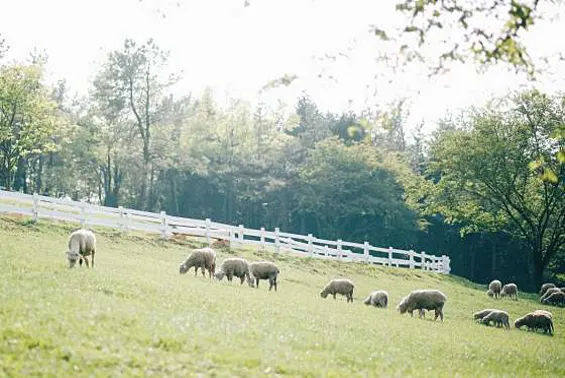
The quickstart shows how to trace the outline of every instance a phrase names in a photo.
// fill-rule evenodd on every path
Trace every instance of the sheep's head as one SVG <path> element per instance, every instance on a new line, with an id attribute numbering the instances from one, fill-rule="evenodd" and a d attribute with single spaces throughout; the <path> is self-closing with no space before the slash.
<path id="1" fill-rule="evenodd" d="M 221 271 L 217 271 L 214 275 L 214 277 L 220 281 L 225 277 L 225 273 L 224 272 L 220 270 Z"/>
<path id="2" fill-rule="evenodd" d="M 370 296 L 366 298 L 363 303 L 366 305 L 370 305 L 371 303 L 371 296 Z"/>
<path id="3" fill-rule="evenodd" d="M 494 295 L 493 291 L 489 289 L 487 292 L 486 292 L 489 297 L 493 297 Z"/>
<path id="4" fill-rule="evenodd" d="M 320 294 L 322 298 L 326 298 L 328 294 L 328 291 L 324 288 L 325 289 L 321 291 Z"/>
<path id="5" fill-rule="evenodd" d="M 69 251 L 66 252 L 66 253 L 68 261 L 69 261 L 69 268 L 73 268 L 80 257 L 80 254 Z"/>
<path id="6" fill-rule="evenodd" d="M 255 287 L 255 283 L 253 278 L 249 277 L 248 276 L 247 282 L 250 287 L 253 288 Z"/>
<path id="7" fill-rule="evenodd" d="M 188 271 L 189 267 L 188 264 L 184 263 L 179 266 L 179 272 L 180 274 L 184 274 Z"/>
<path id="8" fill-rule="evenodd" d="M 525 325 L 526 321 L 526 318 L 524 317 L 517 319 L 514 323 L 515 328 L 519 328 L 518 329 L 524 325 Z"/>
<path id="9" fill-rule="evenodd" d="M 408 296 L 405 296 L 398 305 L 396 309 L 398 311 L 402 314 L 406 313 L 409 309 L 408 302 Z"/>

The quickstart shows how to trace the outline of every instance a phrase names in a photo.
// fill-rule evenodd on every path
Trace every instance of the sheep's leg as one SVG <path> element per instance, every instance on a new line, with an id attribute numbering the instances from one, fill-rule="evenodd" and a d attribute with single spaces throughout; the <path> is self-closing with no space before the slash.
<path id="1" fill-rule="evenodd" d="M 95 252 L 93 249 L 92 254 L 92 260 L 91 267 L 94 268 L 94 260 Z"/>
<path id="2" fill-rule="evenodd" d="M 331 294 L 333 295 L 334 301 L 336 298 L 336 293 Z"/>
<path id="3" fill-rule="evenodd" d="M 256 283 L 256 287 L 258 290 L 259 286 L 259 280 L 260 282 L 259 278 L 257 278 L 255 279 Z"/>
<path id="4" fill-rule="evenodd" d="M 242 285 L 243 284 L 245 279 L 245 275 L 244 275 L 240 277 L 240 285 Z"/>
<path id="5" fill-rule="evenodd" d="M 87 256 L 85 256 L 84 259 L 86 267 L 89 268 L 89 262 Z"/>
<path id="6" fill-rule="evenodd" d="M 82 257 L 79 257 L 79 266 L 82 267 L 83 260 Z"/>

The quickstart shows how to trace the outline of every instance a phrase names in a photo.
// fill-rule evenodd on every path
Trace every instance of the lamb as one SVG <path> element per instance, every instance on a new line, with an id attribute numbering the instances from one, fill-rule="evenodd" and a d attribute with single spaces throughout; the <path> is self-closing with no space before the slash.
<path id="1" fill-rule="evenodd" d="M 509 318 L 509 316 L 507 312 L 499 310 L 492 310 L 489 314 L 482 318 L 481 323 L 484 324 L 489 325 L 491 321 L 495 324 L 496 327 L 500 327 L 504 326 L 505 328 L 510 329 Z"/>
<path id="2" fill-rule="evenodd" d="M 553 293 L 547 297 L 541 302 L 544 304 L 549 304 L 553 305 L 564 306 L 565 304 L 565 293 L 559 291 Z"/>
<path id="3" fill-rule="evenodd" d="M 494 298 L 496 299 L 500 293 L 502 288 L 502 283 L 498 280 L 494 280 L 490 282 L 488 288 L 493 294 Z"/>
<path id="4" fill-rule="evenodd" d="M 482 310 L 473 314 L 473 319 L 476 320 L 481 320 L 492 312 L 498 310 L 492 309 L 485 309 L 483 310 Z"/>
<path id="5" fill-rule="evenodd" d="M 555 284 L 551 283 L 544 283 L 541 287 L 540 293 L 540 297 L 544 295 L 547 290 L 551 288 L 555 288 L 556 286 Z"/>
<path id="6" fill-rule="evenodd" d="M 248 283 L 251 286 L 253 286 L 249 270 L 249 266 L 248 262 L 244 259 L 235 257 L 236 258 L 229 258 L 224 260 L 220 266 L 219 270 L 214 274 L 215 278 L 221 281 L 225 275 L 230 283 L 234 276 L 240 278 L 241 282 L 239 283 L 242 284 L 246 278 Z"/>
<path id="7" fill-rule="evenodd" d="M 79 262 L 79 266 L 82 266 L 82 261 L 84 260 L 86 267 L 89 268 L 88 256 L 92 255 L 92 268 L 94 268 L 94 260 L 96 248 L 96 239 L 94 234 L 92 231 L 85 229 L 80 229 L 71 233 L 68 242 L 68 250 L 66 253 L 69 264 L 69 268 L 73 268 L 75 266 L 77 259 Z"/>
<path id="8" fill-rule="evenodd" d="M 179 274 L 186 274 L 191 267 L 195 267 L 195 277 L 197 274 L 200 267 L 205 278 L 205 270 L 208 270 L 209 275 L 210 279 L 215 272 L 216 262 L 216 252 L 212 248 L 207 247 L 199 249 L 196 249 L 188 256 L 184 262 L 180 264 L 179 269 Z"/>
<path id="9" fill-rule="evenodd" d="M 371 306 L 386 308 L 388 304 L 388 293 L 385 291 L 380 290 L 382 291 L 374 291 L 367 297 L 363 303 L 366 305 L 373 305 Z"/>
<path id="10" fill-rule="evenodd" d="M 269 292 L 274 287 L 275 291 L 277 291 L 277 278 L 280 272 L 279 268 L 273 263 L 268 261 L 263 261 L 261 262 L 253 262 L 249 264 L 249 269 L 251 280 L 255 280 L 254 284 L 257 289 L 259 286 L 259 281 L 262 279 L 269 280 Z M 251 285 L 253 288 L 253 283 Z"/>
<path id="11" fill-rule="evenodd" d="M 507 296 L 511 297 L 514 296 L 516 301 L 517 299 L 518 301 L 518 290 L 517 285 L 513 283 L 510 283 L 503 286 L 501 291 L 500 294 L 501 297 Z"/>
<path id="12" fill-rule="evenodd" d="M 552 294 L 555 293 L 561 292 L 561 290 L 559 288 L 555 287 L 547 289 L 547 290 L 540 299 L 540 302 L 542 302 Z"/>
<path id="13" fill-rule="evenodd" d="M 354 284 L 351 280 L 347 279 L 333 279 L 327 283 L 320 293 L 322 298 L 326 298 L 330 293 L 336 300 L 336 294 L 340 294 L 346 296 L 348 302 L 353 302 L 353 298 Z"/>
<path id="14" fill-rule="evenodd" d="M 397 310 L 402 314 L 409 312 L 413 317 L 413 311 L 418 309 L 420 318 L 423 316 L 423 310 L 435 310 L 435 316 L 434 320 L 437 320 L 438 315 L 443 322 L 443 307 L 447 299 L 447 297 L 440 290 L 434 290 L 428 289 L 426 290 L 413 290 L 408 296 L 404 297 L 398 305 Z"/>
<path id="15" fill-rule="evenodd" d="M 530 330 L 534 330 L 541 329 L 546 333 L 553 334 L 554 329 L 551 314 L 545 311 L 541 310 L 536 310 L 536 311 L 529 313 L 518 319 L 514 323 L 515 327 L 519 329 L 523 326 L 525 326 Z"/>

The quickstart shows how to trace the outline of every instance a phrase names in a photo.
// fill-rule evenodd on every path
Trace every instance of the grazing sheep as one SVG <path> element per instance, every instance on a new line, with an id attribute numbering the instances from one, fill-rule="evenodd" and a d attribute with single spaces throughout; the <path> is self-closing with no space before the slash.
<path id="1" fill-rule="evenodd" d="M 279 268 L 273 263 L 268 261 L 264 261 L 260 262 L 253 262 L 249 264 L 249 269 L 251 280 L 256 281 L 250 285 L 259 288 L 259 281 L 262 279 L 269 280 L 269 292 L 274 287 L 275 291 L 277 291 L 277 278 L 280 272 Z"/>
<path id="2" fill-rule="evenodd" d="M 373 305 L 371 306 L 386 308 L 388 304 L 388 293 L 385 291 L 380 290 L 382 291 L 374 291 L 367 297 L 363 303 L 366 305 Z"/>
<path id="3" fill-rule="evenodd" d="M 443 322 L 443 307 L 447 299 L 447 298 L 440 290 L 431 290 L 413 290 L 408 296 L 404 297 L 398 305 L 397 309 L 402 314 L 409 312 L 413 317 L 413 311 L 418 309 L 420 318 L 423 316 L 423 310 L 435 310 L 435 316 L 434 320 L 437 320 L 438 315 Z"/>
<path id="4" fill-rule="evenodd" d="M 353 298 L 354 284 L 351 280 L 347 279 L 333 279 L 327 283 L 327 284 L 320 293 L 322 298 L 327 298 L 328 294 L 332 294 L 333 298 L 336 299 L 336 294 L 340 294 L 346 296 L 348 302 L 353 302 Z"/>
<path id="5" fill-rule="evenodd" d="M 68 250 L 66 253 L 69 264 L 69 268 L 73 268 L 75 266 L 77 259 L 79 262 L 79 266 L 82 266 L 82 261 L 84 260 L 86 267 L 89 268 L 88 256 L 92 255 L 92 269 L 94 266 L 94 260 L 96 248 L 96 238 L 92 231 L 84 229 L 80 229 L 71 233 L 68 242 Z"/>
<path id="6" fill-rule="evenodd" d="M 494 280 L 489 283 L 488 288 L 493 294 L 494 298 L 496 299 L 500 293 L 502 288 L 502 283 L 498 280 Z"/>
<path id="7" fill-rule="evenodd" d="M 492 310 L 489 314 L 482 318 L 481 323 L 486 325 L 488 326 L 492 320 L 496 327 L 500 327 L 504 326 L 505 328 L 510 329 L 509 318 L 509 316 L 507 312 L 499 310 Z"/>
<path id="8" fill-rule="evenodd" d="M 494 309 L 485 309 L 483 310 L 482 310 L 473 314 L 473 319 L 476 320 L 482 320 L 482 319 L 493 311 L 498 311 Z"/>
<path id="9" fill-rule="evenodd" d="M 542 302 L 552 294 L 561 292 L 561 290 L 559 288 L 555 287 L 551 288 L 549 288 L 543 295 L 540 299 L 540 302 Z"/>
<path id="10" fill-rule="evenodd" d="M 500 294 L 501 297 L 507 296 L 511 297 L 514 296 L 516 301 L 517 299 L 518 301 L 518 290 L 517 285 L 513 283 L 510 283 L 503 286 L 501 291 Z"/>
<path id="11" fill-rule="evenodd" d="M 199 249 L 196 249 L 188 256 L 184 262 L 180 264 L 179 269 L 179 274 L 186 274 L 191 267 L 195 267 L 195 276 L 197 275 L 199 267 L 201 268 L 203 277 L 205 275 L 205 270 L 208 270 L 209 275 L 210 279 L 215 272 L 216 262 L 216 252 L 212 248 L 207 247 Z"/>
<path id="12" fill-rule="evenodd" d="M 248 263 L 245 259 L 241 258 L 226 258 L 222 263 L 218 271 L 214 274 L 215 278 L 221 281 L 225 275 L 230 283 L 234 276 L 240 278 L 241 282 L 239 283 L 242 284 L 246 278 L 248 283 L 252 287 L 252 282 L 249 271 L 249 267 Z"/>
<path id="13" fill-rule="evenodd" d="M 564 306 L 565 304 L 565 293 L 559 291 L 553 293 L 547 297 L 542 301 L 543 304 L 547 304 L 559 306 Z"/>
<path id="14" fill-rule="evenodd" d="M 541 286 L 540 295 L 541 296 L 543 296 L 547 290 L 551 288 L 555 288 L 556 286 L 555 284 L 551 283 L 545 283 Z"/>
<path id="15" fill-rule="evenodd" d="M 515 327 L 519 329 L 523 326 L 525 326 L 530 330 L 534 330 L 541 329 L 546 333 L 553 334 L 554 329 L 551 314 L 545 311 L 541 310 L 536 310 L 536 311 L 529 313 L 518 319 L 514 323 Z"/>

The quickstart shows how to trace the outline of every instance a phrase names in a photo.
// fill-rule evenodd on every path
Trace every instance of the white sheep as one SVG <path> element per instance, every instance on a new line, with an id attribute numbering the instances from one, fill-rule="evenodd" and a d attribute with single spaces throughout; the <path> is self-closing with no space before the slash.
<path id="1" fill-rule="evenodd" d="M 555 288 L 556 286 L 555 284 L 551 283 L 544 283 L 541 287 L 540 293 L 540 297 L 544 295 L 547 290 L 551 288 Z"/>
<path id="2" fill-rule="evenodd" d="M 190 268 L 193 267 L 195 268 L 195 276 L 197 275 L 199 267 L 201 268 L 203 277 L 205 274 L 205 270 L 208 270 L 210 279 L 215 272 L 216 262 L 216 252 L 212 248 L 206 247 L 200 249 L 196 249 L 188 256 L 184 262 L 180 264 L 179 269 L 179 273 L 183 274 L 187 273 Z"/>
<path id="3" fill-rule="evenodd" d="M 241 281 L 240 284 L 243 284 L 244 280 L 247 279 L 248 285 L 253 286 L 249 270 L 249 264 L 245 259 L 241 258 L 234 257 L 225 259 L 220 266 L 218 271 L 214 274 L 215 278 L 221 281 L 225 276 L 231 282 L 234 276 L 240 278 Z"/>
<path id="4" fill-rule="evenodd" d="M 507 296 L 511 297 L 514 296 L 516 301 L 517 299 L 518 301 L 518 290 L 517 285 L 513 283 L 508 283 L 510 284 L 505 284 L 502 288 L 500 295 L 502 297 Z"/>
<path id="5" fill-rule="evenodd" d="M 489 325 L 491 321 L 498 327 L 502 327 L 503 326 L 508 329 L 510 328 L 509 320 L 509 316 L 507 312 L 499 310 L 492 310 L 492 311 L 482 318 L 481 323 L 484 324 Z"/>
<path id="6" fill-rule="evenodd" d="M 443 322 L 443 307 L 447 299 L 447 297 L 440 290 L 434 290 L 429 289 L 425 290 L 413 290 L 408 296 L 404 297 L 398 305 L 397 310 L 402 314 L 409 312 L 413 317 L 413 311 L 418 310 L 421 319 L 425 311 L 422 310 L 435 310 L 435 316 L 434 320 L 437 320 L 438 315 Z"/>
<path id="7" fill-rule="evenodd" d="M 386 308 L 388 304 L 388 293 L 385 291 L 381 290 L 379 291 L 374 291 L 367 297 L 363 303 L 366 305 L 373 305 L 371 306 Z"/>
<path id="8" fill-rule="evenodd" d="M 552 287 L 552 288 L 547 289 L 544 294 L 540 297 L 540 302 L 542 302 L 552 294 L 561 292 L 561 290 L 560 289 L 556 287 Z"/>
<path id="9" fill-rule="evenodd" d="M 565 306 L 565 293 L 564 293 L 560 291 L 553 293 L 547 297 L 541 302 L 544 304 L 560 306 Z"/>
<path id="10" fill-rule="evenodd" d="M 502 288 L 502 284 L 501 281 L 497 280 L 494 280 L 490 282 L 488 287 L 489 291 L 491 291 L 495 299 L 497 298 L 500 293 Z"/>
<path id="11" fill-rule="evenodd" d="M 536 311 L 529 313 L 518 319 L 514 323 L 515 327 L 519 329 L 523 326 L 525 326 L 530 330 L 534 330 L 540 329 L 547 333 L 552 334 L 554 330 L 552 318 L 552 314 L 542 310 L 536 310 Z"/>
<path id="12" fill-rule="evenodd" d="M 473 314 L 473 319 L 476 320 L 482 320 L 482 319 L 493 311 L 497 311 L 494 309 L 484 309 Z"/>
<path id="13" fill-rule="evenodd" d="M 351 280 L 347 279 L 333 279 L 327 283 L 320 293 L 321 297 L 326 298 L 330 293 L 336 300 L 336 294 L 340 294 L 347 297 L 347 302 L 353 302 L 353 298 L 354 284 Z"/>
<path id="14" fill-rule="evenodd" d="M 277 279 L 280 272 L 279 268 L 273 263 L 268 261 L 262 261 L 260 262 L 255 262 L 249 263 L 249 269 L 251 280 L 254 280 L 254 285 L 257 289 L 259 286 L 260 279 L 269 280 L 269 292 L 274 287 L 275 291 L 277 291 Z"/>
<path id="15" fill-rule="evenodd" d="M 94 234 L 92 231 L 85 229 L 80 229 L 71 233 L 68 242 L 68 251 L 65 253 L 69 262 L 69 268 L 73 268 L 75 266 L 77 259 L 79 262 L 79 266 L 82 266 L 82 261 L 84 260 L 86 267 L 89 267 L 88 256 L 92 255 L 92 269 L 94 266 L 94 260 L 96 249 L 96 239 Z"/>

